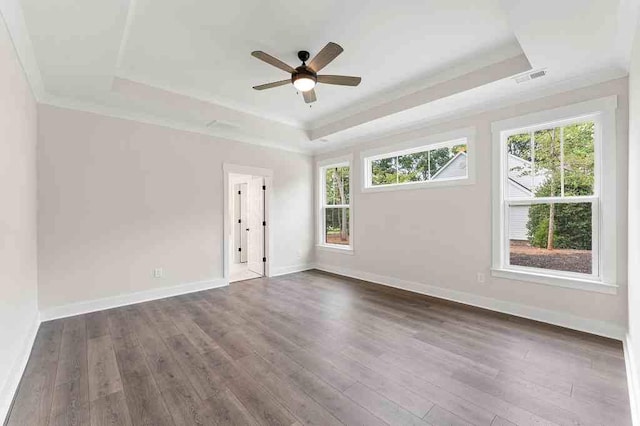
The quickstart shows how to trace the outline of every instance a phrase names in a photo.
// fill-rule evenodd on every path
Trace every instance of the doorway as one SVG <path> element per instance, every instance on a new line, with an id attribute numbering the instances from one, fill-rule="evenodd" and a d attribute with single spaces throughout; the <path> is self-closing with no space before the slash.
<path id="1" fill-rule="evenodd" d="M 268 222 L 267 183 L 270 178 L 263 169 L 245 168 L 247 167 L 225 165 L 225 205 L 225 276 L 231 282 L 236 282 L 250 280 L 268 275 Z"/>

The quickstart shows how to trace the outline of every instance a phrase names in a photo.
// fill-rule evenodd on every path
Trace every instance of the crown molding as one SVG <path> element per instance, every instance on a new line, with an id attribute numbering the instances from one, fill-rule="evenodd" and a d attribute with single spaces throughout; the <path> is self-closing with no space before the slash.
<path id="1" fill-rule="evenodd" d="M 213 97 L 209 94 L 175 86 L 164 82 L 148 79 L 150 78 L 137 75 L 129 71 L 124 70 L 119 66 L 117 75 L 114 76 L 114 81 L 121 80 L 127 80 L 132 82 L 175 94 L 176 95 L 188 97 L 195 100 L 219 107 L 235 111 L 241 114 L 245 114 L 253 116 L 263 120 L 267 120 L 279 125 L 287 126 L 297 130 L 308 131 L 303 122 L 292 120 L 288 120 L 274 114 L 266 113 L 231 100 L 219 97 Z M 122 56 L 122 46 L 119 54 L 118 61 L 122 61 L 121 54 Z"/>
<path id="2" fill-rule="evenodd" d="M 310 140 L 316 140 L 365 123 L 371 122 L 390 115 L 397 114 L 415 107 L 460 93 L 531 70 L 531 64 L 524 53 L 519 55 L 497 62 L 417 91 L 411 94 L 397 98 L 380 105 L 311 130 L 310 135 Z"/>
<path id="3" fill-rule="evenodd" d="M 389 101 L 401 98 L 436 85 L 453 79 L 499 62 L 515 57 L 524 53 L 516 39 L 503 45 L 480 51 L 453 62 L 445 64 L 409 82 L 403 81 L 390 88 L 373 94 L 352 105 L 347 106 L 336 112 L 326 114 L 307 124 L 314 128 L 324 127 L 342 118 L 367 111 Z"/>
<path id="4" fill-rule="evenodd" d="M 313 129 L 301 128 L 300 124 L 261 115 L 234 105 L 225 106 L 225 102 L 217 104 L 196 95 L 178 93 L 174 89 L 155 85 L 150 87 L 169 92 L 220 108 L 228 109 L 242 115 L 250 116 L 264 123 L 256 126 L 258 137 L 247 132 L 244 124 L 232 130 L 231 125 L 221 129 L 207 127 L 205 122 L 201 125 L 124 108 L 57 96 L 47 93 L 37 61 L 21 5 L 19 0 L 0 0 L 0 17 L 5 24 L 35 99 L 38 103 L 114 117 L 261 146 L 310 155 L 336 151 L 352 146 L 411 132 L 472 115 L 497 109 L 626 76 L 624 63 L 628 63 L 627 46 L 632 38 L 631 24 L 637 22 L 640 9 L 638 0 L 622 0 L 619 10 L 620 69 L 608 69 L 570 79 L 528 93 L 492 99 L 472 107 L 459 109 L 437 116 L 396 127 L 384 132 L 372 132 L 366 135 L 336 142 L 318 143 L 318 139 L 367 122 L 373 122 L 389 115 L 401 113 L 409 108 L 431 102 L 470 89 L 462 86 L 485 84 L 495 80 L 500 68 L 506 68 L 500 72 L 513 75 L 531 68 L 529 62 L 524 54 L 519 55 L 436 84 L 377 106 L 365 109 L 341 120 L 334 120 Z M 301 139 L 312 140 L 317 142 L 290 142 L 288 137 L 263 136 L 268 132 L 262 131 L 268 121 L 279 127 L 285 127 L 302 135 Z M 117 63 L 120 67 L 127 36 L 124 32 Z M 128 22 L 135 11 L 135 0 L 131 0 Z M 506 48 L 500 54 L 512 51 Z"/>
<path id="5" fill-rule="evenodd" d="M 321 144 L 321 142 L 315 141 L 318 146 L 313 148 L 314 155 L 328 154 L 361 145 L 381 143 L 392 138 L 404 139 L 414 137 L 417 133 L 422 133 L 435 126 L 461 119 L 469 118 L 476 115 L 501 109 L 570 91 L 575 90 L 618 79 L 628 77 L 628 72 L 618 68 L 608 68 L 592 73 L 575 77 L 542 87 L 537 88 L 529 92 L 516 94 L 488 100 L 482 103 L 466 108 L 457 109 L 447 113 L 394 128 L 388 131 L 379 133 L 372 133 L 359 137 L 340 141 Z"/>
<path id="6" fill-rule="evenodd" d="M 6 26 L 18 57 L 35 99 L 39 101 L 45 96 L 45 88 L 35 54 L 22 9 L 19 0 L 0 0 L 0 16 Z"/>
<path id="7" fill-rule="evenodd" d="M 215 137 L 233 142 L 238 142 L 307 155 L 312 155 L 311 149 L 303 146 L 294 146 L 286 145 L 286 142 L 265 140 L 254 137 L 232 129 L 219 130 L 201 125 L 192 124 L 177 120 L 174 120 L 145 113 L 132 111 L 100 104 L 49 95 L 47 95 L 38 103 L 45 105 L 66 109 L 79 111 L 152 125 Z"/>

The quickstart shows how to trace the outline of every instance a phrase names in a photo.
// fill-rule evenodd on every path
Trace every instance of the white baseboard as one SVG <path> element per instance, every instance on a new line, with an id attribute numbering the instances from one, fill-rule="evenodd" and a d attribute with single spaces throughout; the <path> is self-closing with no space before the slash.
<path id="1" fill-rule="evenodd" d="M 271 277 L 273 277 L 305 271 L 309 270 L 314 269 L 315 265 L 311 264 L 303 264 L 299 265 L 295 265 L 291 266 L 281 267 L 272 268 Z"/>
<path id="2" fill-rule="evenodd" d="M 205 290 L 227 286 L 229 285 L 229 279 L 219 278 L 215 279 L 181 284 L 176 286 L 159 288 L 145 291 L 126 294 L 76 303 L 48 308 L 40 312 L 41 320 L 45 321 L 78 315 L 113 308 L 159 299 L 190 293 Z"/>
<path id="3" fill-rule="evenodd" d="M 627 381 L 631 414 L 632 420 L 632 424 L 636 426 L 640 426 L 640 394 L 637 393 L 640 389 L 640 378 L 638 375 L 639 372 L 636 365 L 630 335 L 627 333 L 625 340 L 623 342 Z"/>
<path id="4" fill-rule="evenodd" d="M 375 283 L 452 301 L 529 319 L 547 323 L 575 330 L 623 341 L 626 333 L 626 328 L 620 325 L 608 322 L 593 320 L 573 315 L 531 306 L 492 298 L 456 290 L 410 281 L 327 265 L 318 264 L 314 267 L 319 270 Z"/>
<path id="5" fill-rule="evenodd" d="M 40 323 L 40 318 L 38 315 L 30 326 L 22 343 L 19 354 L 13 365 L 9 370 L 9 375 L 0 393 L 0 419 L 2 419 L 2 425 L 6 422 L 12 403 L 28 361 L 37 333 Z"/>

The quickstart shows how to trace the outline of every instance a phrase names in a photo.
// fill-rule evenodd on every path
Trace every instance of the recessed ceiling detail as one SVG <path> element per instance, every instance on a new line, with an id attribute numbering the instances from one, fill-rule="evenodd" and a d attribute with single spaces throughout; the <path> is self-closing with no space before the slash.
<path id="1" fill-rule="evenodd" d="M 51 2 L 36 0 L 5 0 L 0 7 L 32 85 L 43 87 L 40 101 L 174 125 L 247 142 L 273 145 L 299 151 L 312 150 L 318 145 L 333 147 L 340 143 L 423 123 L 441 116 L 510 97 L 518 100 L 590 74 L 590 81 L 627 75 L 630 41 L 639 11 L 627 0 L 541 0 L 534 2 L 503 0 L 437 0 L 409 1 L 368 0 L 311 2 L 303 8 L 291 7 L 290 0 L 238 0 L 233 2 L 145 0 L 59 0 Z M 330 66 L 333 75 L 360 75 L 363 81 L 356 90 L 328 84 L 322 86 L 321 100 L 310 109 L 300 102 L 295 86 L 287 84 L 264 93 L 251 89 L 257 82 L 284 81 L 282 71 L 254 59 L 246 52 L 263 51 L 287 64 L 298 63 L 298 51 L 320 52 L 327 40 L 337 40 L 348 54 L 338 55 Z M 546 69 L 547 76 L 516 85 L 511 78 L 533 69 Z M 11 21 L 24 16 L 24 25 Z M 213 120 L 228 124 L 207 126 Z M 320 145 L 312 140 L 330 139 Z"/>

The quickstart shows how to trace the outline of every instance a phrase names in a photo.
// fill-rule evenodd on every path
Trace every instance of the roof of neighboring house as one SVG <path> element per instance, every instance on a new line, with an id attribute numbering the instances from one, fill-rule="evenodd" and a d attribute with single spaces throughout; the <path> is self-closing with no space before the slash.
<path id="1" fill-rule="evenodd" d="M 533 175 L 531 172 L 532 167 L 530 162 L 512 154 L 508 154 L 509 180 L 530 192 L 534 192 L 538 188 L 547 180 L 546 172 L 541 170 Z"/>
<path id="2" fill-rule="evenodd" d="M 466 152 L 459 152 L 453 157 L 430 178 L 433 179 L 437 177 L 444 178 L 458 177 L 466 175 L 466 171 L 467 161 L 458 161 L 467 157 Z"/>
<path id="3" fill-rule="evenodd" d="M 531 171 L 531 162 L 523 159 L 512 154 L 508 154 L 509 180 L 510 183 L 527 192 L 532 193 L 547 180 L 546 172 L 541 171 L 532 176 Z M 447 178 L 464 176 L 466 174 L 467 162 L 462 160 L 467 157 L 466 152 L 459 152 L 453 157 L 439 170 L 431 178 Z"/>

